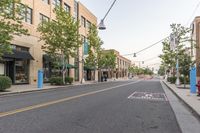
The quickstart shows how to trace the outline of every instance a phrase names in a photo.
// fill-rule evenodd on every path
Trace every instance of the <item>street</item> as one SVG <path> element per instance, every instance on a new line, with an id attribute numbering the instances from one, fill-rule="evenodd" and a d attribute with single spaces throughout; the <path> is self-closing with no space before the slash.
<path id="1" fill-rule="evenodd" d="M 90 85 L 71 87 L 50 91 L 16 95 L 5 97 L 6 96 L 0 98 L 0 132 L 3 133 L 134 133 L 177 133 L 181 132 L 178 125 L 174 114 L 166 98 L 156 99 L 145 98 L 144 96 L 140 98 L 129 97 L 135 92 L 147 92 L 165 95 L 159 80 L 155 81 L 124 81 Z"/>

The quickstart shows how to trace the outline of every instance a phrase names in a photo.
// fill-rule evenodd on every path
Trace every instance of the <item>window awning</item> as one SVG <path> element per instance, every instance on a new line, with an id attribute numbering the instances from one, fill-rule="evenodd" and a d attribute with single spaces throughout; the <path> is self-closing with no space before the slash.
<path id="1" fill-rule="evenodd" d="M 23 60 L 29 59 L 30 60 L 34 60 L 34 59 L 31 54 L 27 51 L 28 52 L 24 51 L 21 51 L 13 50 L 13 53 L 11 54 L 4 54 L 3 57 L 6 58 L 20 59 L 25 59 Z"/>
<path id="2" fill-rule="evenodd" d="M 84 70 L 91 70 L 91 71 L 96 69 L 93 67 L 84 66 Z"/>

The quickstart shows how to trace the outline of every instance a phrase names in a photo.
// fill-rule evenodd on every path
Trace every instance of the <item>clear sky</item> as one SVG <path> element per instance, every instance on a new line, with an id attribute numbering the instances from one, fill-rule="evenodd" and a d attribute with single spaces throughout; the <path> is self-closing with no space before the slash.
<path id="1" fill-rule="evenodd" d="M 179 23 L 183 25 L 189 26 L 195 16 L 200 16 L 200 7 L 193 15 L 193 12 L 200 0 L 117 0 L 117 1 L 113 8 L 107 17 L 105 22 L 107 29 L 104 31 L 99 31 L 101 39 L 104 41 L 103 47 L 107 49 L 115 49 L 119 51 L 122 55 L 137 52 L 146 47 L 162 39 L 170 34 L 170 24 L 175 23 Z M 137 58 L 133 58 L 132 56 L 125 56 L 134 61 L 144 61 L 143 66 L 156 67 L 155 64 L 158 66 L 159 61 L 158 57 L 157 60 L 155 57 L 162 53 L 162 45 L 161 43 L 137 55 Z M 92 12 L 97 16 L 99 22 L 104 16 L 110 6 L 114 0 L 78 0 L 82 3 Z M 150 59 L 154 58 L 153 60 L 145 61 L 146 60 Z"/>

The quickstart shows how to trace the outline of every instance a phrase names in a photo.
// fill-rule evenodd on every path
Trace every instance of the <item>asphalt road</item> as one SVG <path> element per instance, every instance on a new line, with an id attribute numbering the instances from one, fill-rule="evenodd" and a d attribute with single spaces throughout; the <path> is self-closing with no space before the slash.
<path id="1" fill-rule="evenodd" d="M 92 85 L 74 86 L 55 90 L 8 96 L 0 97 L 0 133 L 179 133 L 181 132 L 174 114 L 161 86 L 160 81 L 156 80 L 144 81 L 133 81 L 112 82 Z"/>

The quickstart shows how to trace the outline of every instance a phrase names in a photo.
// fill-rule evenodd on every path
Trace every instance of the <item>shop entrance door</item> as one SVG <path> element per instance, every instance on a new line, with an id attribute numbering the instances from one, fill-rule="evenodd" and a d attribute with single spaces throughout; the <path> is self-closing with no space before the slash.
<path id="1" fill-rule="evenodd" d="M 14 75 L 14 61 L 6 61 L 6 76 L 10 77 L 12 81 L 13 85 L 14 83 L 14 78 L 15 80 Z"/>

